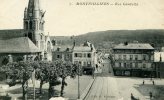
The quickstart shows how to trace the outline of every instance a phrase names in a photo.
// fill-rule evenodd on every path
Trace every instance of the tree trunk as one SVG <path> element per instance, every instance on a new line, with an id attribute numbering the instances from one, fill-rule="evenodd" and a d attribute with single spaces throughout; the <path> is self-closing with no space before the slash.
<path id="1" fill-rule="evenodd" d="M 24 82 L 22 85 L 23 91 L 23 100 L 27 100 L 27 94 L 28 82 Z"/>
<path id="2" fill-rule="evenodd" d="M 42 94 L 42 91 L 43 81 L 40 81 L 40 94 Z"/>
<path id="3" fill-rule="evenodd" d="M 54 93 L 53 89 L 52 82 L 49 82 L 49 100 L 53 95 L 53 91 Z"/>
<path id="4" fill-rule="evenodd" d="M 60 96 L 63 96 L 64 92 L 65 81 L 65 77 L 62 78 L 61 91 Z"/>

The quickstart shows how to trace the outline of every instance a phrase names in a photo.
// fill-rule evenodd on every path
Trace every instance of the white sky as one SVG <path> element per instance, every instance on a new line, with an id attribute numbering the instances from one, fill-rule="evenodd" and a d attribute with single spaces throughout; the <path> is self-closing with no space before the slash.
<path id="1" fill-rule="evenodd" d="M 46 23 L 45 25 L 45 29 L 46 33 L 50 32 L 50 35 L 60 36 L 63 35 L 74 35 L 83 34 L 89 32 L 98 31 L 102 31 L 116 29 L 164 29 L 164 0 L 40 0 L 43 10 L 46 10 L 45 19 Z M 26 7 L 28 3 L 28 0 L 0 0 L 0 29 L 18 29 L 23 28 L 23 19 L 25 5 Z M 91 2 L 104 2 L 113 3 L 117 2 L 121 3 L 125 2 L 134 3 L 138 3 L 138 6 L 80 6 L 74 5 L 77 2 L 84 2 L 82 1 Z M 71 2 L 73 5 L 70 5 Z"/>

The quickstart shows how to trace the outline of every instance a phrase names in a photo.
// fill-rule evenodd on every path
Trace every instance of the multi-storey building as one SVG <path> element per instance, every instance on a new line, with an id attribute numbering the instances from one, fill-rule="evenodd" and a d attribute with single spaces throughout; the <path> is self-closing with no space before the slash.
<path id="1" fill-rule="evenodd" d="M 154 49 L 150 44 L 144 43 L 129 43 L 125 42 L 127 43 L 116 45 L 113 50 L 114 54 L 114 67 L 113 65 L 114 74 L 117 75 L 135 76 L 146 77 L 150 77 L 155 75 L 155 69 L 153 64 L 154 60 Z"/>
<path id="2" fill-rule="evenodd" d="M 96 48 L 95 50 L 94 45 L 87 41 L 82 45 L 80 46 L 75 45 L 75 42 L 74 45 L 70 46 L 65 46 L 55 45 L 53 51 L 52 50 L 53 57 L 52 57 L 54 62 L 54 60 L 58 60 L 60 59 L 66 61 L 70 61 L 75 64 L 77 64 L 77 63 L 81 65 L 83 69 L 83 71 L 85 71 L 89 73 L 93 73 L 92 72 L 95 67 L 97 63 L 97 59 Z"/>
<path id="3" fill-rule="evenodd" d="M 154 59 L 155 57 L 154 62 L 154 63 L 156 71 L 156 77 L 160 78 L 164 78 L 164 52 L 155 52 L 154 55 Z"/>
<path id="4" fill-rule="evenodd" d="M 94 46 L 94 45 L 87 41 L 81 46 L 74 46 L 73 49 L 73 57 L 72 55 L 73 59 L 72 58 L 73 62 L 73 63 L 77 63 L 81 64 L 81 65 L 83 68 L 83 70 L 90 73 L 95 67 L 97 63 L 97 57 L 96 50 Z"/>

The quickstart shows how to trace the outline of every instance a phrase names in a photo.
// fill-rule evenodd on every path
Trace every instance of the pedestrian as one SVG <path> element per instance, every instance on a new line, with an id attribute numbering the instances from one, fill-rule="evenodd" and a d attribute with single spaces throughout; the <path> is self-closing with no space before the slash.
<path id="1" fill-rule="evenodd" d="M 154 86 L 155 84 L 154 79 L 152 82 Z"/>
<path id="2" fill-rule="evenodd" d="M 145 82 L 144 81 L 143 79 L 143 86 Z"/>
<path id="3" fill-rule="evenodd" d="M 98 72 L 98 65 L 96 63 L 96 69 Z"/>
<path id="4" fill-rule="evenodd" d="M 152 92 L 149 92 L 150 99 L 152 99 L 153 95 L 152 97 Z"/>

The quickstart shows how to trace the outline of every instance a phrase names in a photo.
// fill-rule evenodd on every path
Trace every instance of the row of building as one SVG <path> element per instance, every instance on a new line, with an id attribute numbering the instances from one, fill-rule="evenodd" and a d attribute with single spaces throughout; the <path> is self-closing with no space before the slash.
<path id="1" fill-rule="evenodd" d="M 122 43 L 114 47 L 113 50 L 113 69 L 115 75 L 131 76 L 144 77 L 164 77 L 163 73 L 164 69 L 162 65 L 162 56 L 155 56 L 158 54 L 155 52 L 155 48 L 153 48 L 150 44 L 146 43 L 129 43 L 125 42 L 127 43 Z M 157 61 L 157 58 L 161 58 L 159 59 Z"/>
<path id="2" fill-rule="evenodd" d="M 87 41 L 82 44 L 83 45 L 77 46 L 75 45 L 75 41 L 72 46 L 65 46 L 59 45 L 59 46 L 57 45 L 53 46 L 52 55 L 52 59 L 53 61 L 61 59 L 67 61 L 69 61 L 75 64 L 78 64 L 76 63 L 80 64 L 83 68 L 83 70 L 88 72 L 89 73 L 93 73 L 90 71 L 92 71 L 98 62 L 97 61 L 97 53 L 95 48 L 94 45 Z"/>

